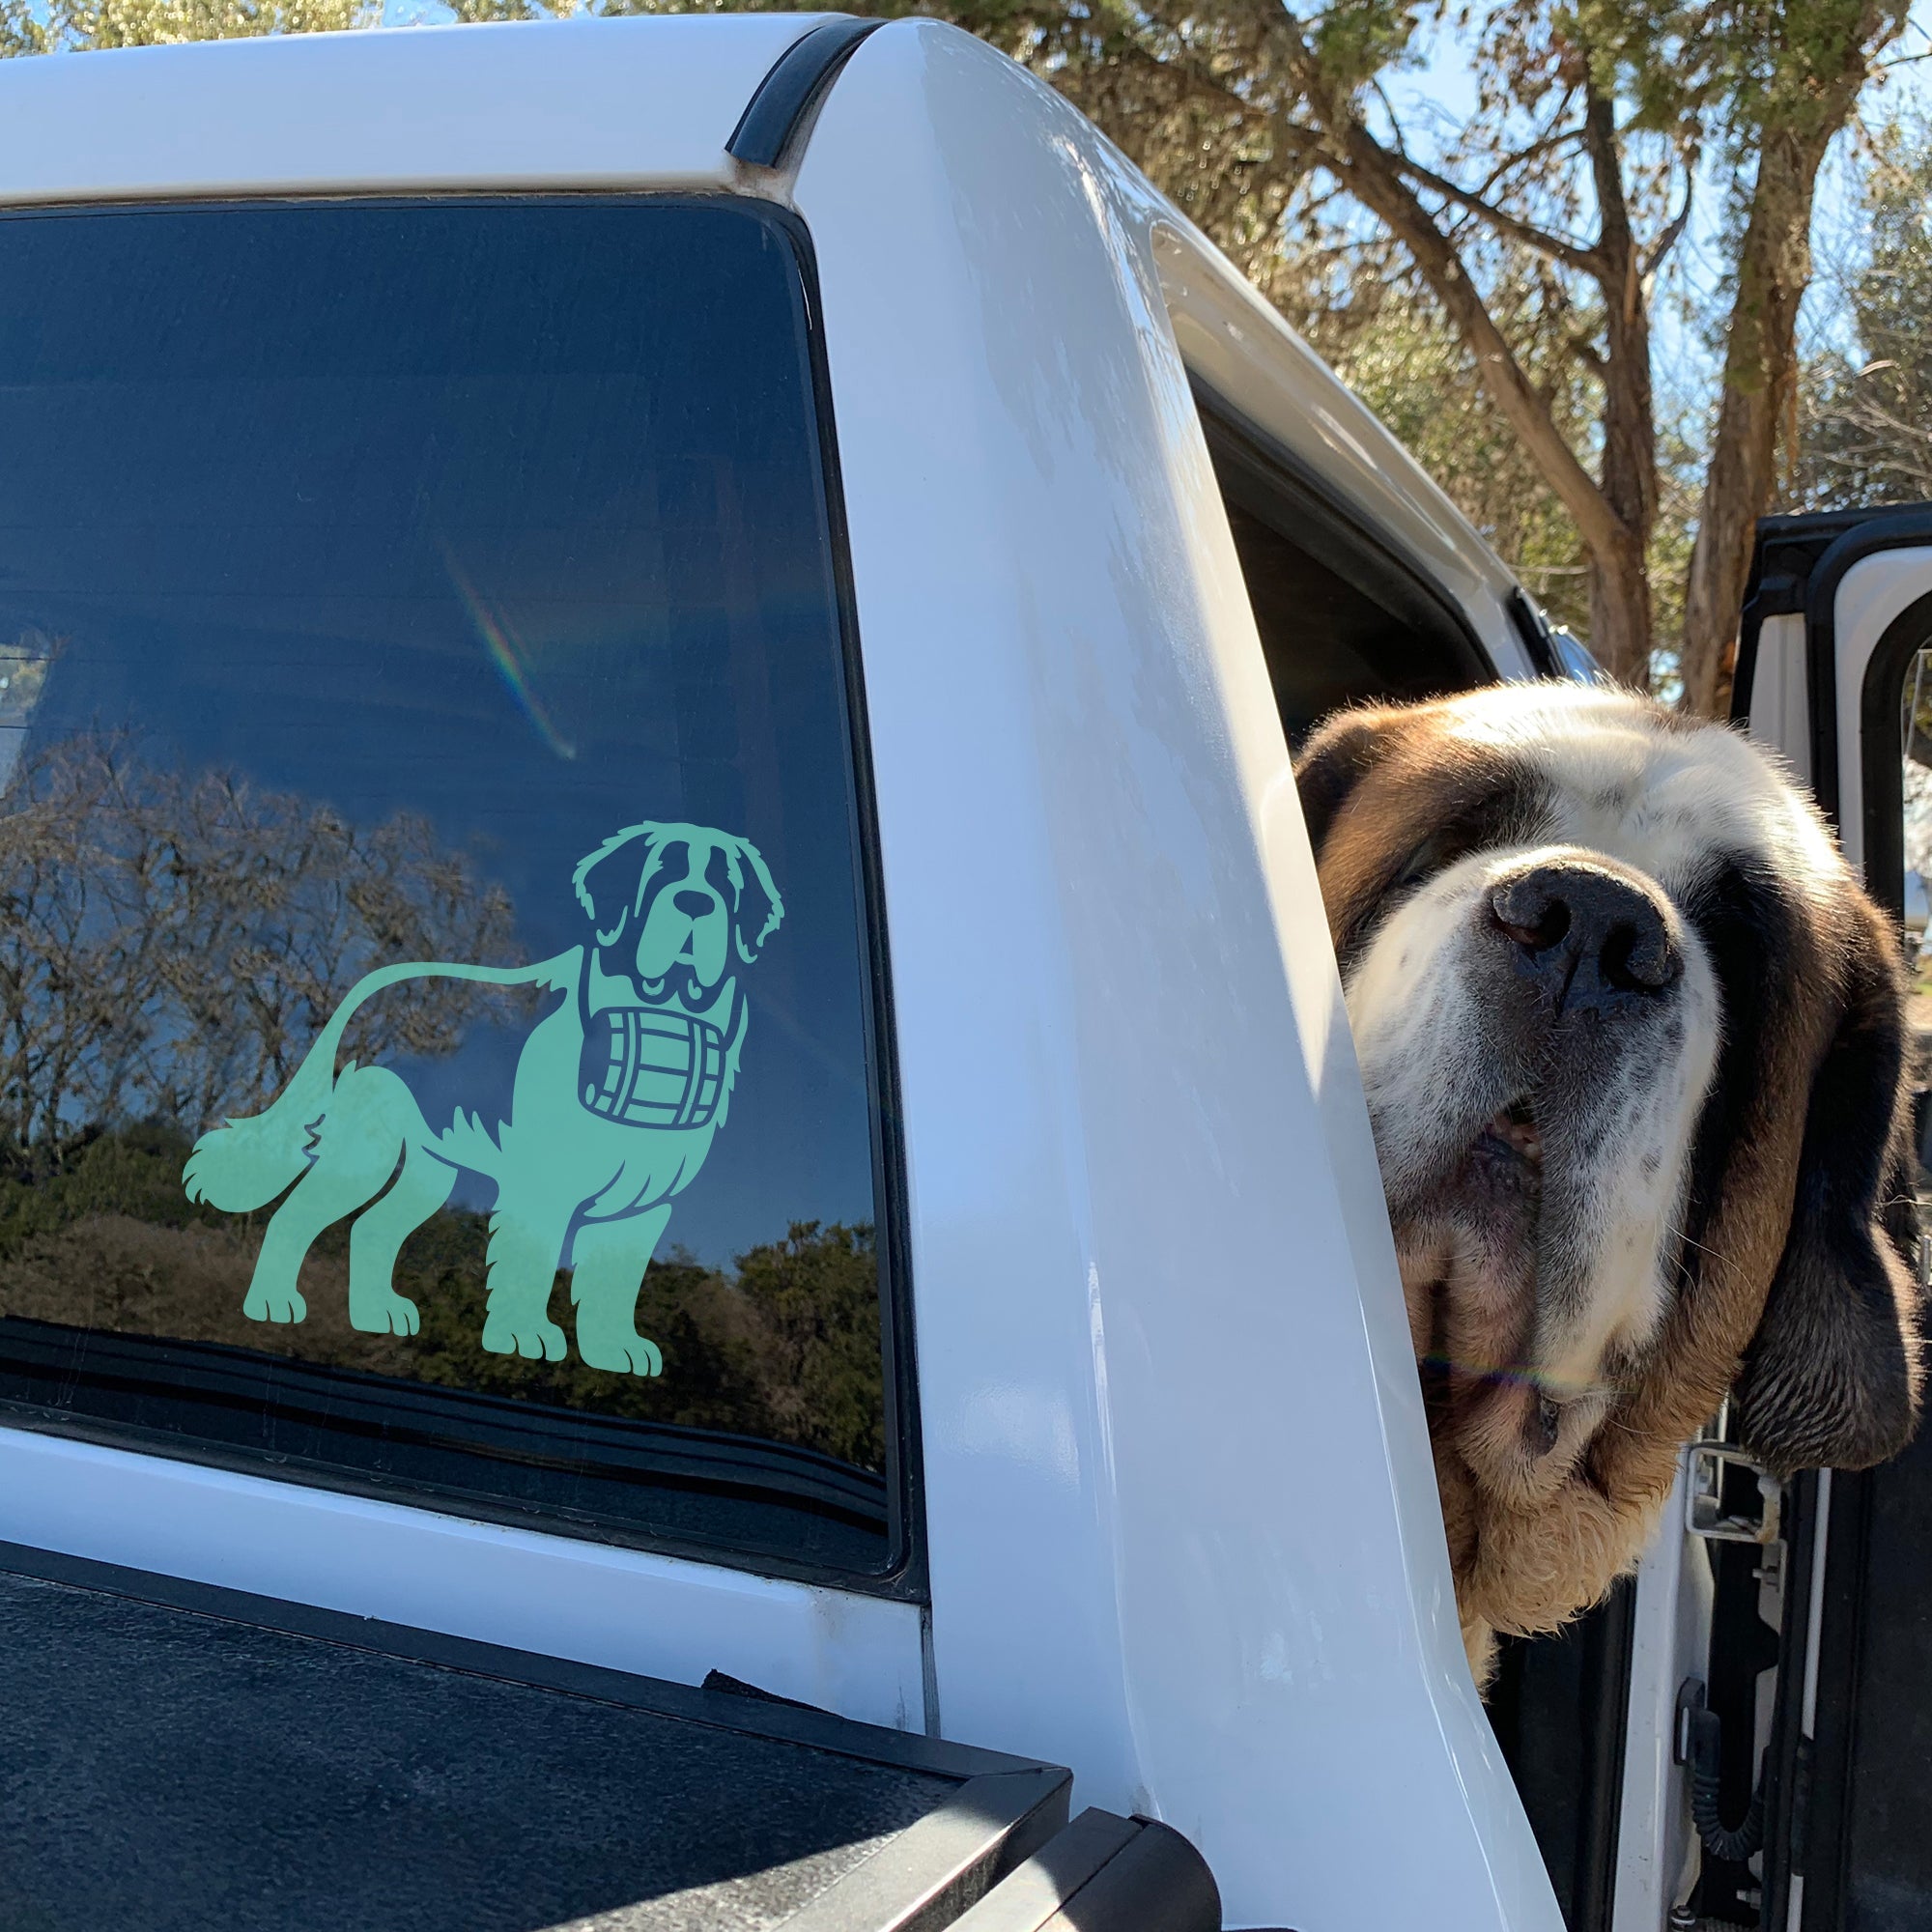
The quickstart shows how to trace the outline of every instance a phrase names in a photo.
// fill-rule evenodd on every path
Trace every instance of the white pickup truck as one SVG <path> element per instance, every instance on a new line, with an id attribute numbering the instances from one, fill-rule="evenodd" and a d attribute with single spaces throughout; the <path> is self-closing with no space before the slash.
<path id="1" fill-rule="evenodd" d="M 1129 1926 L 1647 1932 L 1698 1923 L 1873 1927 L 1927 1923 L 1924 1463 L 1776 1492 L 1711 1439 L 1638 1578 L 1561 1639 L 1514 1646 L 1486 1713 L 1465 1669 L 1377 1164 L 1288 757 L 1335 703 L 1577 669 L 1452 504 L 1199 235 L 1063 100 L 975 40 L 931 21 L 713 14 L 332 36 L 9 61 L 0 74 L 0 1922 L 25 1927 Z M 1741 713 L 1806 772 L 1879 892 L 1898 901 L 1932 608 L 1932 520 L 1910 512 L 1767 526 L 1739 676 Z"/>

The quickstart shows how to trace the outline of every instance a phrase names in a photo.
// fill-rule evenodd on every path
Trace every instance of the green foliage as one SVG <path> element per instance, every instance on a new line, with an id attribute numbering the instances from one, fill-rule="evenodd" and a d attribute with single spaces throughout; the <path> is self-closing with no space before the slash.
<path id="1" fill-rule="evenodd" d="M 1486 65 L 1517 107 L 1533 105 L 1540 94 L 1576 87 L 1587 76 L 1599 93 L 1619 102 L 1619 124 L 1627 138 L 1651 134 L 1687 149 L 1716 149 L 1736 165 L 1730 192 L 1747 197 L 1755 155 L 1769 134 L 1802 138 L 1835 129 L 1838 112 L 1824 80 L 1843 63 L 1846 47 L 1879 49 L 1901 31 L 1909 10 L 1903 0 L 1788 0 L 1774 6 L 1755 0 L 1513 0 L 1488 14 Z"/>
<path id="2" fill-rule="evenodd" d="M 1341 0 L 1315 13 L 1306 35 L 1331 83 L 1350 94 L 1367 85 L 1384 71 L 1403 63 L 1415 37 L 1423 10 L 1403 0 Z"/>
<path id="3" fill-rule="evenodd" d="M 881 1468 L 884 1455 L 877 1278 L 872 1228 L 795 1222 L 783 1240 L 758 1247 L 738 1258 L 737 1283 L 769 1341 L 768 1370 L 774 1390 L 774 1433 L 798 1440 L 809 1430 L 813 1444 L 865 1467 Z"/>
<path id="4" fill-rule="evenodd" d="M 189 1142 L 178 1129 L 159 1123 L 147 1123 L 116 1133 L 85 1135 L 63 1166 L 14 1145 L 0 1154 L 0 1263 L 16 1256 L 27 1242 L 55 1236 L 77 1221 L 99 1214 L 125 1214 L 159 1229 L 217 1228 L 224 1218 L 210 1208 L 189 1204 L 179 1180 Z"/>
<path id="5" fill-rule="evenodd" d="M 27 53 L 167 43 L 375 26 L 381 18 L 381 0 L 52 0 L 51 6 L 36 7 L 23 0 L 0 0 L 0 53 Z"/>
<path id="6" fill-rule="evenodd" d="M 615 1417 L 723 1431 L 806 1447 L 876 1471 L 884 1464 L 881 1333 L 874 1235 L 869 1227 L 795 1223 L 781 1239 L 750 1249 L 727 1273 L 675 1253 L 651 1264 L 639 1299 L 638 1328 L 660 1344 L 666 1371 L 659 1379 L 598 1373 L 574 1358 L 554 1364 L 485 1352 L 478 1344 L 485 1313 L 485 1215 L 457 1209 L 436 1214 L 404 1247 L 394 1286 L 419 1305 L 422 1333 L 413 1339 L 357 1334 L 346 1322 L 348 1224 L 332 1227 L 316 1243 L 303 1276 L 310 1316 L 293 1328 L 251 1323 L 240 1312 L 266 1212 L 243 1220 L 189 1205 L 180 1183 L 189 1139 L 169 1124 L 90 1133 L 57 1169 L 14 1148 L 0 1162 L 0 1316 L 234 1346 L 335 1366 Z M 553 1313 L 568 1307 L 568 1272 L 554 1287 Z"/>

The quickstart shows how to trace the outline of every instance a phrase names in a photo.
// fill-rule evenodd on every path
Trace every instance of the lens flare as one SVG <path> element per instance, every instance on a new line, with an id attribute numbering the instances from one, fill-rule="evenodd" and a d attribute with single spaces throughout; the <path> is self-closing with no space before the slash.
<path id="1" fill-rule="evenodd" d="M 574 760 L 578 753 L 575 744 L 563 736 L 531 687 L 519 650 L 519 640 L 499 611 L 475 588 L 451 553 L 444 548 L 445 564 L 452 582 L 509 693 L 549 750 L 563 760 Z"/>

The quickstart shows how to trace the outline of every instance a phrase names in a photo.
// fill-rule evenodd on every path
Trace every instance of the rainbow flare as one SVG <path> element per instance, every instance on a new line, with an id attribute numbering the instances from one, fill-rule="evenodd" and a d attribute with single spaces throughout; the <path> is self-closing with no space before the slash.
<path id="1" fill-rule="evenodd" d="M 450 552 L 444 548 L 445 564 L 452 582 L 507 689 L 550 751 L 562 759 L 575 760 L 578 748 L 561 734 L 529 683 L 515 635 L 498 611 L 473 586 Z"/>

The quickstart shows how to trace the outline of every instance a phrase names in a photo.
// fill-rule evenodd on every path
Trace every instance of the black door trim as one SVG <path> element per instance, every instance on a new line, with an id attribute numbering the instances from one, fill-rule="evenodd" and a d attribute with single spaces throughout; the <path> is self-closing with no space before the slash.
<path id="1" fill-rule="evenodd" d="M 884 22 L 840 15 L 821 21 L 790 45 L 759 83 L 724 148 L 739 162 L 766 168 L 779 168 L 812 111 L 861 43 Z"/>
<path id="2" fill-rule="evenodd" d="M 1812 787 L 1821 808 L 1835 828 L 1841 810 L 1836 674 L 1835 598 L 1846 576 L 1860 561 L 1891 549 L 1932 546 L 1932 504 L 1916 504 L 1875 512 L 1840 512 L 1761 519 L 1744 610 L 1733 698 L 1733 719 L 1743 722 L 1749 714 L 1763 617 L 1804 611 L 1812 757 Z"/>

